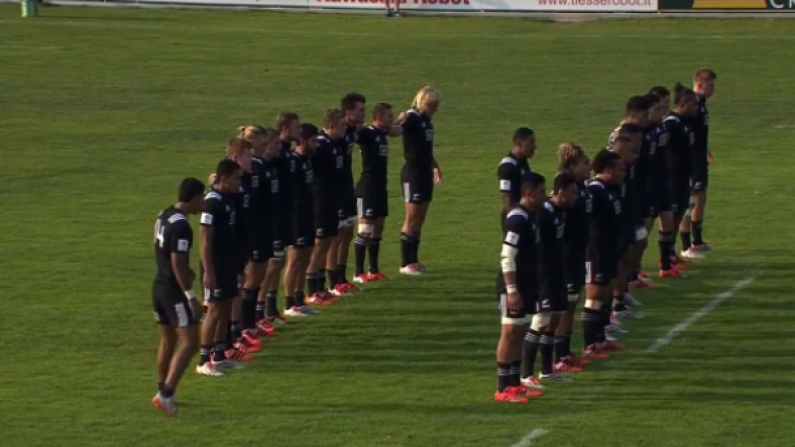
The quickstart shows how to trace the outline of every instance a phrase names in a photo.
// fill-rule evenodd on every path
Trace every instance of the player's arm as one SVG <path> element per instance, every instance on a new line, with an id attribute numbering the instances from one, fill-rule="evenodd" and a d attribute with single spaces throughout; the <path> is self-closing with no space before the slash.
<path id="1" fill-rule="evenodd" d="M 499 189 L 504 210 L 507 212 L 516 206 L 516 204 L 511 196 L 512 182 L 514 166 L 508 163 L 503 163 L 498 167 Z"/>
<path id="2" fill-rule="evenodd" d="M 189 300 L 195 300 L 196 296 L 192 289 L 193 275 L 188 263 L 190 246 L 192 237 L 190 228 L 186 225 L 179 225 L 179 228 L 175 228 L 170 243 L 171 247 L 171 263 L 173 272 L 178 283 Z"/>
<path id="3" fill-rule="evenodd" d="M 214 200 L 205 201 L 204 209 L 201 215 L 200 238 L 200 255 L 204 272 L 203 278 L 204 286 L 210 289 L 216 289 L 216 268 L 212 254 L 212 248 L 216 235 L 216 228 L 218 217 L 217 209 L 221 202 Z"/>
<path id="4" fill-rule="evenodd" d="M 443 176 L 441 168 L 434 155 L 432 166 L 432 167 L 434 178 L 434 182 L 437 186 L 438 185 L 442 184 L 443 180 Z"/>
<path id="5" fill-rule="evenodd" d="M 520 238 L 520 230 L 516 219 L 512 218 L 506 221 L 506 235 L 503 242 L 500 258 L 501 269 L 507 293 L 507 307 L 510 312 L 518 312 L 523 306 L 521 297 L 518 292 L 516 258 L 518 254 L 518 246 Z"/>

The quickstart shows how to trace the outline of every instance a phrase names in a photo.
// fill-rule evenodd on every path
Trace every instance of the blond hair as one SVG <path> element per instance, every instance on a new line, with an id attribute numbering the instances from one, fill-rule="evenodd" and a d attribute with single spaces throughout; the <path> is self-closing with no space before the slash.
<path id="1" fill-rule="evenodd" d="M 421 112 L 425 112 L 427 110 L 430 103 L 437 103 L 441 102 L 441 94 L 438 89 L 428 85 L 421 88 L 416 94 L 412 102 L 411 107 L 416 109 Z"/>
<path id="2" fill-rule="evenodd" d="M 250 125 L 242 126 L 238 127 L 239 135 L 238 133 L 238 138 L 246 140 L 251 142 L 255 139 L 267 136 L 267 130 L 263 126 L 256 124 Z"/>
<path id="3" fill-rule="evenodd" d="M 586 156 L 584 148 L 580 143 L 574 142 L 561 143 L 558 150 L 559 172 L 569 171 L 580 158 Z"/>

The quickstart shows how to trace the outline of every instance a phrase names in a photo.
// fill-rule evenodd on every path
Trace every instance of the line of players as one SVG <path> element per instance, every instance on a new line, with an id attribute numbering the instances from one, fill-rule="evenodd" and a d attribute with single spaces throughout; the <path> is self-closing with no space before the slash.
<path id="1" fill-rule="evenodd" d="M 654 287 L 639 268 L 654 219 L 658 219 L 659 279 L 679 279 L 690 258 L 702 258 L 709 248 L 702 238 L 702 223 L 711 157 L 708 147 L 708 114 L 705 101 L 713 94 L 717 74 L 708 68 L 695 72 L 693 89 L 676 84 L 672 112 L 670 93 L 665 87 L 653 87 L 648 94 L 629 98 L 624 119 L 610 135 L 607 146 L 590 160 L 583 147 L 576 143 L 563 143 L 558 150 L 559 171 L 554 178 L 551 195 L 547 198 L 545 177 L 531 170 L 527 160 L 535 154 L 535 135 L 530 128 L 520 128 L 514 133 L 512 151 L 499 163 L 498 174 L 503 206 L 503 239 L 497 285 L 502 329 L 496 352 L 498 385 L 494 400 L 521 404 L 544 393 L 544 381 L 571 382 L 567 373 L 578 373 L 593 360 L 610 358 L 608 352 L 624 350 L 615 337 L 627 331 L 621 327 L 619 318 L 639 318 L 628 306 L 641 304 L 627 292 L 631 283 L 638 287 Z M 574 317 L 584 289 L 585 301 L 581 314 L 584 345 L 581 358 L 570 350 Z M 682 239 L 682 257 L 677 256 L 674 247 L 677 228 Z M 537 377 L 533 372 L 540 351 L 541 366 Z"/>
<path id="2" fill-rule="evenodd" d="M 388 136 L 403 135 L 405 165 L 400 172 L 406 213 L 400 237 L 402 262 L 398 273 L 415 277 L 429 271 L 418 259 L 420 236 L 435 186 L 442 182 L 442 173 L 433 153 L 434 128 L 431 119 L 438 109 L 442 97 L 435 88 L 426 85 L 415 96 L 411 108 L 396 119 L 389 104 L 379 103 L 373 107 L 373 124 L 364 126 L 365 96 L 353 92 L 342 98 L 341 109 L 328 109 L 323 117 L 323 129 L 301 121 L 296 113 L 284 112 L 278 116 L 276 130 L 256 125 L 239 127 L 239 136 L 228 141 L 225 156 L 209 179 L 209 192 L 197 178 L 186 178 L 180 185 L 178 202 L 164 210 L 156 219 L 154 244 L 158 271 L 153 286 L 153 304 L 161 335 L 158 363 L 159 389 L 152 403 L 168 416 L 176 414 L 175 389 L 191 358 L 199 347 L 198 375 L 222 377 L 229 371 L 243 368 L 237 361 L 253 359 L 251 354 L 259 350 L 260 338 L 275 335 L 276 326 L 287 323 L 286 317 L 305 317 L 319 312 L 308 304 L 326 306 L 360 289 L 348 280 L 346 265 L 357 219 L 359 224 L 355 242 L 356 271 L 352 281 L 361 284 L 388 279 L 379 269 L 379 247 L 388 211 L 387 166 L 389 153 Z M 194 238 L 187 216 L 200 213 L 201 280 L 204 290 L 204 307 L 200 305 L 192 286 L 196 276 L 188 261 Z M 363 163 L 359 181 L 354 185 L 351 154 L 358 143 Z M 283 273 L 284 317 L 277 307 L 277 293 Z M 365 259 L 369 258 L 369 270 L 365 270 Z M 202 321 L 201 334 L 196 326 Z"/>

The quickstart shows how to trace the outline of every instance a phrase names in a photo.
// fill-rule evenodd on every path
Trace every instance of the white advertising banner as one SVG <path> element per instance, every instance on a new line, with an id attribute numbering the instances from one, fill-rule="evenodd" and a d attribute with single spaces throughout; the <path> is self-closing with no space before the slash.
<path id="1" fill-rule="evenodd" d="M 497 11 L 510 12 L 648 12 L 657 11 L 658 0 L 401 0 L 401 9 L 410 10 L 476 12 L 480 11 L 491 12 Z M 133 0 L 137 3 L 189 4 L 222 6 L 269 7 L 319 8 L 326 9 L 384 9 L 384 0 Z"/>

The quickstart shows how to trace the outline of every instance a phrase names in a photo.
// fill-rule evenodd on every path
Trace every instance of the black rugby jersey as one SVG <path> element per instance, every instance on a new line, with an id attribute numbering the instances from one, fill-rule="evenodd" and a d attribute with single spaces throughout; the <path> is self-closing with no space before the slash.
<path id="1" fill-rule="evenodd" d="M 615 188 L 611 187 L 598 179 L 594 179 L 588 183 L 588 190 L 591 196 L 593 208 L 592 209 L 589 245 L 596 248 L 606 247 L 612 250 L 617 248 L 622 241 L 623 234 L 622 210 L 620 198 Z"/>
<path id="2" fill-rule="evenodd" d="M 574 206 L 566 211 L 566 221 L 564 239 L 565 250 L 568 255 L 582 255 L 588 244 L 591 223 L 590 222 L 593 205 L 591 195 L 587 186 L 584 182 L 577 183 L 578 191 L 578 197 Z"/>
<path id="3" fill-rule="evenodd" d="M 171 258 L 172 253 L 185 254 L 189 262 L 189 253 L 193 243 L 193 233 L 186 216 L 174 206 L 170 206 L 161 212 L 156 219 L 154 229 L 154 248 L 157 270 L 155 282 L 162 285 L 180 287 L 174 273 Z"/>
<path id="4" fill-rule="evenodd" d="M 403 135 L 404 157 L 407 165 L 413 168 L 423 170 L 429 170 L 433 167 L 434 155 L 433 151 L 434 145 L 434 128 L 430 117 L 413 108 L 407 111 L 405 115 L 405 119 L 402 125 L 403 129 Z"/>
<path id="5" fill-rule="evenodd" d="M 532 171 L 526 158 L 521 158 L 517 157 L 511 153 L 509 153 L 502 158 L 498 166 L 497 173 L 499 181 L 499 189 L 501 193 L 506 193 L 510 194 L 511 199 L 515 205 L 521 198 L 521 177 Z"/>
<path id="6" fill-rule="evenodd" d="M 381 192 L 386 191 L 388 172 L 387 168 L 389 155 L 388 136 L 388 131 L 377 128 L 374 126 L 368 126 L 361 129 L 358 135 L 358 142 L 362 159 L 362 168 L 358 188 L 363 188 L 374 189 Z"/>
<path id="7" fill-rule="evenodd" d="M 670 174 L 674 187 L 689 187 L 689 183 L 693 170 L 693 161 L 695 140 L 695 136 L 691 121 L 682 116 L 672 112 L 666 117 L 664 121 L 669 137 L 668 149 L 670 168 Z"/>
<path id="8" fill-rule="evenodd" d="M 508 212 L 503 229 L 503 244 L 515 248 L 517 252 L 515 260 L 516 272 L 517 290 L 522 297 L 538 297 L 538 256 L 539 234 L 538 227 L 535 216 L 520 205 Z M 504 276 L 500 268 L 496 283 L 497 292 L 504 292 L 505 288 Z"/>
<path id="9" fill-rule="evenodd" d="M 344 163 L 344 152 L 341 141 L 336 141 L 327 135 L 323 133 L 318 137 L 318 145 L 311 159 L 311 163 L 313 171 L 313 189 L 315 205 L 322 206 L 336 211 L 338 206 L 337 201 L 339 184 L 343 181 Z"/>
<path id="10" fill-rule="evenodd" d="M 237 217 L 233 195 L 225 194 L 212 188 L 205 196 L 200 222 L 202 226 L 215 228 L 215 235 L 212 242 L 211 253 L 216 271 L 235 267 L 236 250 L 235 230 Z"/>

